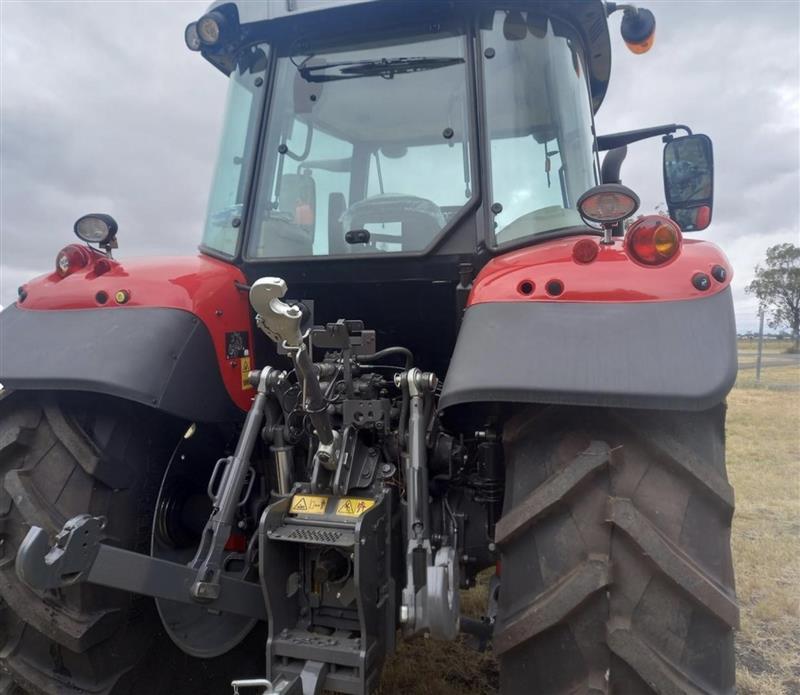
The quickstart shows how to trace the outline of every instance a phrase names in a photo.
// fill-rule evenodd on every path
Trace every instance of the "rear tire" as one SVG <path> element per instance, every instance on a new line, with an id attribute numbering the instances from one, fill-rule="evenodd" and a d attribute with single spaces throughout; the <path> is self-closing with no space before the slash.
<path id="1" fill-rule="evenodd" d="M 184 655 L 166 638 L 152 599 L 86 583 L 43 593 L 34 592 L 17 579 L 14 565 L 17 549 L 32 524 L 55 534 L 70 517 L 83 513 L 107 517 L 106 543 L 148 554 L 153 511 L 164 470 L 186 424 L 144 407 L 111 398 L 73 394 L 50 395 L 15 392 L 0 400 L 0 623 L 0 693 L 28 693 L 40 695 L 225 692 L 232 677 L 222 660 L 201 661 Z M 248 655 L 254 671 L 239 671 L 233 675 L 247 676 L 263 672 L 263 654 Z"/>
<path id="2" fill-rule="evenodd" d="M 734 497 L 726 477 L 724 454 L 724 404 L 709 410 L 695 413 L 554 407 L 530 408 L 509 420 L 504 432 L 507 475 L 504 515 L 496 530 L 502 556 L 502 582 L 495 639 L 503 695 L 578 693 L 624 695 L 733 694 L 735 687 L 733 630 L 739 625 L 729 539 Z"/>

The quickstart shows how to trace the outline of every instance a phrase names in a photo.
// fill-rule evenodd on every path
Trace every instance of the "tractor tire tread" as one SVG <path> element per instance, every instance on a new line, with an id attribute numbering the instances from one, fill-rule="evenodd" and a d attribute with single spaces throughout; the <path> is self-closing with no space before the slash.
<path id="1" fill-rule="evenodd" d="M 726 695 L 734 692 L 733 632 L 739 622 L 730 551 L 730 523 L 735 499 L 724 469 L 724 404 L 699 413 L 636 411 L 540 406 L 523 410 L 508 422 L 502 436 L 506 452 L 506 498 L 495 538 L 501 551 L 502 581 L 494 646 L 500 662 L 501 693 L 508 695 L 535 692 L 539 695 L 584 692 L 614 695 Z"/>
<path id="2" fill-rule="evenodd" d="M 97 695 L 128 693 L 123 676 L 131 670 L 148 643 L 145 630 L 147 622 L 137 604 L 142 600 L 125 593 L 87 584 L 44 592 L 33 591 L 16 577 L 15 554 L 29 527 L 35 524 L 54 535 L 71 516 L 85 512 L 107 516 L 115 522 L 106 535 L 123 546 L 132 547 L 138 532 L 141 490 L 125 489 L 119 474 L 103 475 L 111 469 L 103 460 L 120 460 L 119 452 L 132 440 L 127 430 L 103 452 L 93 443 L 82 425 L 70 418 L 54 396 L 16 392 L 0 400 L 0 531 L 2 538 L 0 568 L 0 674 L 6 679 L 2 686 L 10 693 L 41 695 L 90 693 Z M 96 424 L 110 432 L 116 426 L 108 411 L 83 399 Z M 128 415 L 127 406 L 121 405 L 121 414 Z M 130 424 L 120 416 L 123 430 Z M 143 471 L 151 462 L 142 460 Z"/>

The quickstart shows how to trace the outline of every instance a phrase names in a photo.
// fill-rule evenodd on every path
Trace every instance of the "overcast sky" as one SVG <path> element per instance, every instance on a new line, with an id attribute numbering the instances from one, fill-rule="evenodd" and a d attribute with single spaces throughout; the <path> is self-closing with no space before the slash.
<path id="1" fill-rule="evenodd" d="M 120 256 L 191 253 L 198 243 L 221 121 L 226 78 L 183 45 L 183 27 L 203 13 L 207 2 L 60 2 L 0 0 L 0 305 L 15 301 L 17 285 L 37 274 L 50 271 L 59 248 L 74 240 L 72 225 L 85 212 L 110 212 L 119 222 Z M 800 1 L 721 2 L 642 0 L 656 15 L 658 27 L 654 49 L 637 57 L 626 50 L 618 34 L 619 15 L 612 17 L 613 68 L 610 90 L 597 118 L 600 133 L 672 122 L 686 123 L 714 140 L 716 171 L 714 220 L 710 229 L 698 235 L 722 245 L 735 267 L 734 291 L 740 331 L 755 327 L 755 304 L 743 290 L 768 245 L 800 239 Z M 660 140 L 631 145 L 622 178 L 640 194 L 646 212 L 663 200 Z"/>

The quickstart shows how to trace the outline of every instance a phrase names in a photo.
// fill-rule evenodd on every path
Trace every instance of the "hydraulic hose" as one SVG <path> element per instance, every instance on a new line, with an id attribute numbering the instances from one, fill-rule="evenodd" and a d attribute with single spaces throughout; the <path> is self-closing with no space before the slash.
<path id="1" fill-rule="evenodd" d="M 366 364 L 377 362 L 387 357 L 394 355 L 402 355 L 405 359 L 404 369 L 407 371 L 413 367 L 414 361 L 413 353 L 407 348 L 400 346 L 392 346 L 381 350 L 371 355 L 359 357 L 359 362 Z M 405 433 L 409 410 L 409 395 L 407 386 L 401 386 L 402 398 L 399 420 L 398 433 L 401 451 L 405 448 Z"/>
<path id="2" fill-rule="evenodd" d="M 413 367 L 414 361 L 413 353 L 407 348 L 399 346 L 392 346 L 381 350 L 371 355 L 363 356 L 358 357 L 358 361 L 365 364 L 369 364 L 379 361 L 388 356 L 399 354 L 403 355 L 405 358 L 405 371 Z"/>

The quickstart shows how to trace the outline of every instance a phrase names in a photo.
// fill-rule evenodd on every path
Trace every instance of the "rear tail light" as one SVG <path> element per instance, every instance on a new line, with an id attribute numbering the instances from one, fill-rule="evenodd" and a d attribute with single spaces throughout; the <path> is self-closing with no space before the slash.
<path id="1" fill-rule="evenodd" d="M 89 250 L 82 246 L 75 244 L 71 244 L 62 249 L 56 257 L 56 271 L 61 277 L 65 277 L 78 270 L 87 266 L 91 259 L 91 254 Z"/>
<path id="2" fill-rule="evenodd" d="M 574 246 L 572 252 L 573 259 L 578 263 L 587 264 L 595 260 L 599 251 L 599 246 L 593 239 L 580 239 Z"/>
<path id="3" fill-rule="evenodd" d="M 670 219 L 659 215 L 648 215 L 638 220 L 631 225 L 626 234 L 625 245 L 629 254 L 636 260 L 644 264 L 653 266 L 665 263 L 676 256 L 680 249 L 682 241 L 682 237 L 679 226 Z"/>

